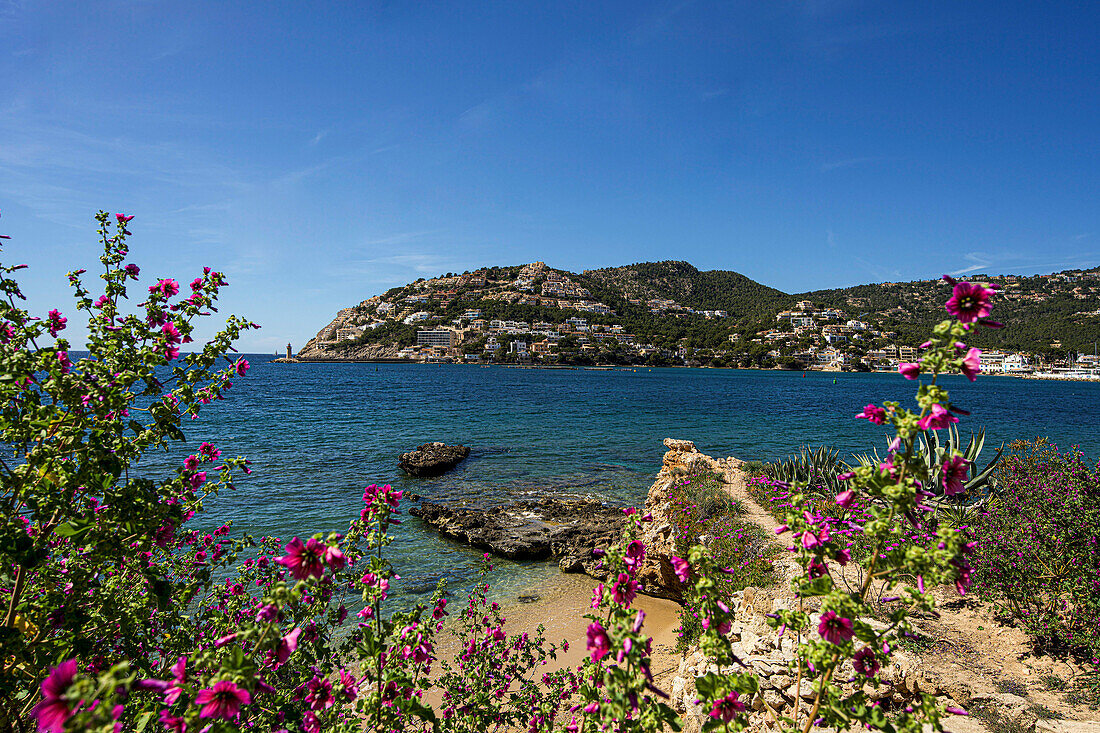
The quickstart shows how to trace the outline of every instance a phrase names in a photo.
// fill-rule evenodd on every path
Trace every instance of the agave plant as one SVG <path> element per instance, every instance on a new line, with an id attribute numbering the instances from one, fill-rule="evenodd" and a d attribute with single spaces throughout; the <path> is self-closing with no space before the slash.
<path id="1" fill-rule="evenodd" d="M 832 496 L 840 491 L 840 482 L 836 479 L 838 475 L 848 470 L 848 465 L 839 459 L 839 451 L 834 451 L 825 445 L 813 450 L 803 445 L 799 454 L 770 464 L 764 464 L 764 473 L 773 479 L 792 484 L 797 483 L 806 485 L 808 495 Z"/>
<path id="2" fill-rule="evenodd" d="M 924 474 L 919 477 L 930 496 L 925 502 L 937 510 L 937 515 L 954 526 L 965 524 L 972 513 L 984 505 L 996 490 L 994 471 L 1002 456 L 1004 445 L 998 448 L 994 457 L 979 472 L 977 462 L 985 443 L 985 430 L 981 429 L 971 436 L 965 449 L 961 448 L 961 441 L 957 428 L 951 424 L 946 431 L 946 437 L 941 438 L 941 431 L 926 431 L 916 440 L 915 453 L 921 460 Z M 942 466 L 957 451 L 970 465 L 970 479 L 965 482 L 963 491 L 949 497 L 944 489 Z M 879 465 L 882 461 L 876 450 L 873 455 L 863 454 L 854 457 L 859 465 Z"/>

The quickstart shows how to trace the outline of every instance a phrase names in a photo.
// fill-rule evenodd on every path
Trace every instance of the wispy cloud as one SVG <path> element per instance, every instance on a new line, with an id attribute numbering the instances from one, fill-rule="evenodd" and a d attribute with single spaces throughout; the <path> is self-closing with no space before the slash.
<path id="1" fill-rule="evenodd" d="M 365 240 L 363 244 L 369 246 L 403 244 L 445 232 L 445 229 L 430 229 L 428 230 L 419 230 L 400 232 Z"/>
<path id="2" fill-rule="evenodd" d="M 965 267 L 949 273 L 954 276 L 962 275 L 973 272 L 986 271 L 995 264 L 996 260 L 993 256 L 978 252 L 972 252 L 964 254 L 963 258 L 972 264 Z"/>
<path id="3" fill-rule="evenodd" d="M 315 146 L 321 142 L 329 133 L 329 130 L 325 129 L 318 132 L 309 142 L 309 146 Z"/>

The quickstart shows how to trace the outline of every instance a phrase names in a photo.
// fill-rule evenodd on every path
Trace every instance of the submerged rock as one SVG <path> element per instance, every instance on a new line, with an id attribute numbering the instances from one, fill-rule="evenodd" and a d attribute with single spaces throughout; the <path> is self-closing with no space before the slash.
<path id="1" fill-rule="evenodd" d="M 419 446 L 418 450 L 402 453 L 399 466 L 410 475 L 420 477 L 436 476 L 448 471 L 469 455 L 471 448 L 464 446 L 449 446 L 441 442 L 430 442 Z"/>
<path id="2" fill-rule="evenodd" d="M 427 502 L 410 509 L 410 514 L 420 518 L 443 535 L 510 559 L 521 560 L 543 560 L 558 558 L 564 571 L 581 571 L 598 574 L 599 560 L 593 554 L 594 549 L 604 549 L 619 538 L 626 518 L 621 509 L 603 505 L 599 500 L 544 498 L 533 502 L 517 502 L 483 509 Z"/>

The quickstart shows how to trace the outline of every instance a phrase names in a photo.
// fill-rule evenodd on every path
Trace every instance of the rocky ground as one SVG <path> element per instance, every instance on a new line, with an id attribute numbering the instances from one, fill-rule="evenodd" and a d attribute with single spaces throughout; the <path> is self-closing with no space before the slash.
<path id="1" fill-rule="evenodd" d="M 1036 654 L 1021 630 L 999 619 L 992 608 L 969 597 L 960 597 L 953 587 L 936 589 L 937 616 L 917 619 L 921 637 L 895 653 L 895 662 L 884 671 L 889 683 L 873 693 L 887 705 L 903 705 L 917 693 L 934 693 L 945 706 L 960 707 L 972 714 L 950 718 L 946 726 L 957 733 L 1100 733 L 1100 713 L 1072 693 L 1085 672 L 1071 661 Z M 774 531 L 779 525 L 748 493 L 749 474 L 736 458 L 716 459 L 699 452 L 692 442 L 666 439 L 667 454 L 646 499 L 646 509 L 654 518 L 642 528 L 648 556 L 639 574 L 646 584 L 647 602 L 667 620 L 654 629 L 656 684 L 672 694 L 673 702 L 685 719 L 688 733 L 696 733 L 705 719 L 695 703 L 694 678 L 716 667 L 696 649 L 676 654 L 675 605 L 667 599 L 681 600 L 683 591 L 668 561 L 674 550 L 673 528 L 665 512 L 669 490 L 675 481 L 691 474 L 712 473 L 745 511 L 740 518 L 759 524 L 781 549 L 786 549 Z M 558 558 L 563 569 L 582 570 L 600 578 L 591 550 L 617 540 L 624 521 L 623 511 L 591 501 L 548 499 L 480 510 L 427 503 L 410 511 L 449 536 L 510 558 Z M 766 588 L 747 588 L 734 597 L 740 614 L 732 632 L 736 651 L 761 677 L 763 694 L 751 701 L 753 730 L 769 730 L 764 701 L 777 711 L 810 710 L 805 691 L 795 687 L 794 639 L 778 637 L 765 622 L 765 614 L 798 603 L 789 589 L 791 579 L 802 571 L 788 552 L 780 552 L 776 560 L 776 583 Z M 534 624 L 541 619 L 554 619 L 555 631 L 569 639 L 574 651 L 584 649 L 584 614 L 591 592 L 591 583 L 570 581 L 569 590 L 557 589 L 553 602 L 525 605 L 518 615 Z"/>
<path id="2" fill-rule="evenodd" d="M 889 683 L 874 694 L 900 705 L 918 692 L 936 694 L 944 704 L 968 710 L 972 715 L 949 719 L 948 728 L 957 732 L 982 731 L 1013 733 L 1100 733 L 1100 713 L 1069 694 L 1050 688 L 1072 689 L 1084 671 L 1070 661 L 1036 655 L 1023 631 L 998 619 L 993 609 L 969 597 L 960 597 L 953 587 L 936 590 L 938 616 L 918 620 L 922 636 L 911 647 L 895 652 L 895 663 L 885 670 Z M 793 640 L 776 637 L 763 615 L 797 602 L 789 590 L 789 580 L 802 570 L 791 560 L 776 563 L 778 582 L 770 588 L 748 588 L 736 596 L 740 617 L 734 628 L 735 651 L 761 675 L 763 695 L 753 701 L 753 728 L 769 728 L 764 702 L 790 714 L 798 699 L 792 674 Z M 690 441 L 665 440 L 669 450 L 646 503 L 657 518 L 672 481 L 692 473 L 709 472 L 719 475 L 727 492 L 745 508 L 746 517 L 764 527 L 772 538 L 778 524 L 748 493 L 748 475 L 738 459 L 714 459 L 699 452 Z M 687 651 L 671 684 L 675 704 L 688 721 L 687 731 L 697 731 L 705 718 L 695 704 L 694 677 L 716 667 L 696 650 Z M 654 521 L 651 540 L 661 547 L 661 521 Z M 806 692 L 797 703 L 807 712 Z"/>

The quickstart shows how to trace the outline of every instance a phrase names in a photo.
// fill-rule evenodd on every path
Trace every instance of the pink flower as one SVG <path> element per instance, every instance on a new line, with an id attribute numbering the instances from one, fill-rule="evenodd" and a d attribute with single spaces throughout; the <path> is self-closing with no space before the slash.
<path id="1" fill-rule="evenodd" d="M 881 666 L 874 651 L 870 646 L 863 646 L 854 656 L 852 662 L 853 667 L 856 672 L 870 678 L 875 675 Z"/>
<path id="2" fill-rule="evenodd" d="M 340 675 L 342 692 L 348 701 L 352 701 L 356 699 L 358 690 L 358 682 L 355 676 L 348 674 L 344 669 L 340 669 Z"/>
<path id="3" fill-rule="evenodd" d="M 836 505 L 846 509 L 851 508 L 855 502 L 856 498 L 856 494 L 853 490 L 849 489 L 837 494 L 835 498 Z"/>
<path id="4" fill-rule="evenodd" d="M 140 273 L 140 269 L 138 265 L 132 263 L 126 265 L 124 269 L 128 276 L 136 280 Z"/>
<path id="5" fill-rule="evenodd" d="M 120 213 L 116 214 L 116 218 L 119 223 L 125 225 L 135 217 L 132 215 L 126 215 Z"/>
<path id="6" fill-rule="evenodd" d="M 195 699 L 195 704 L 201 705 L 200 718 L 208 718 L 212 717 L 232 720 L 238 717 L 241 706 L 251 704 L 251 698 L 248 692 L 231 681 L 225 680 L 220 680 L 211 688 L 204 689 L 198 692 Z"/>
<path id="7" fill-rule="evenodd" d="M 709 716 L 713 718 L 722 720 L 725 724 L 733 720 L 737 713 L 745 710 L 745 704 L 739 701 L 739 692 L 733 691 L 723 698 L 714 701 Z"/>
<path id="8" fill-rule="evenodd" d="M 685 560 L 681 558 L 673 556 L 671 559 L 672 566 L 677 577 L 681 583 L 687 583 L 689 578 L 690 568 L 690 564 Z"/>
<path id="9" fill-rule="evenodd" d="M 316 675 L 306 683 L 307 692 L 305 700 L 313 710 L 324 710 L 332 707 L 336 701 L 333 692 L 332 683 L 326 678 L 322 678 Z"/>
<path id="10" fill-rule="evenodd" d="M 839 644 L 850 640 L 853 635 L 853 625 L 851 620 L 846 618 L 840 617 L 833 611 L 828 611 L 822 614 L 818 630 L 819 634 L 824 640 L 834 644 Z"/>
<path id="11" fill-rule="evenodd" d="M 221 453 L 212 443 L 204 442 L 199 446 L 199 453 L 213 461 L 220 457 Z"/>
<path id="12" fill-rule="evenodd" d="M 324 570 L 322 559 L 325 549 L 324 545 L 314 538 L 310 538 L 304 545 L 299 538 L 295 537 L 285 547 L 287 554 L 277 559 L 278 563 L 287 567 L 296 579 L 302 580 L 312 576 L 320 578 L 323 574 Z"/>
<path id="13" fill-rule="evenodd" d="M 947 427 L 949 424 L 958 422 L 958 418 L 953 415 L 938 403 L 934 403 L 929 413 L 918 421 L 918 427 L 923 430 L 938 430 Z"/>
<path id="14" fill-rule="evenodd" d="M 862 412 L 855 415 L 856 419 L 867 419 L 874 424 L 881 425 L 885 423 L 886 412 L 884 409 L 873 404 L 867 404 Z"/>
<path id="15" fill-rule="evenodd" d="M 969 463 L 966 459 L 959 455 L 954 455 L 942 464 L 941 472 L 944 489 L 947 496 L 951 496 L 960 493 L 964 490 L 969 470 Z"/>
<path id="16" fill-rule="evenodd" d="M 619 573 L 616 581 L 612 587 L 612 595 L 616 603 L 628 606 L 632 603 L 636 596 L 637 585 L 633 579 L 625 573 Z"/>
<path id="17" fill-rule="evenodd" d="M 189 479 L 192 490 L 197 490 L 206 482 L 207 476 L 206 472 L 198 472 L 191 475 Z"/>
<path id="18" fill-rule="evenodd" d="M 274 668 L 277 668 L 286 662 L 297 648 L 302 630 L 299 626 L 278 640 L 269 657 L 273 663 Z"/>
<path id="19" fill-rule="evenodd" d="M 249 362 L 245 359 L 240 359 L 236 365 L 236 371 L 239 376 L 243 377 L 246 373 L 250 367 Z"/>
<path id="20" fill-rule="evenodd" d="M 981 372 L 981 365 L 980 361 L 981 349 L 971 347 L 967 352 L 960 364 L 960 368 L 963 374 L 972 382 L 976 380 L 976 376 Z"/>
<path id="21" fill-rule="evenodd" d="M 952 297 L 945 304 L 945 309 L 963 323 L 971 323 L 989 315 L 991 311 L 989 300 L 994 295 L 994 291 L 980 285 L 967 282 L 959 282 L 954 285 Z"/>
<path id="22" fill-rule="evenodd" d="M 51 670 L 46 679 L 41 683 L 40 688 L 43 700 L 34 707 L 31 714 L 38 722 L 38 730 L 53 733 L 62 733 L 67 720 L 72 716 L 73 712 L 65 696 L 75 677 L 77 670 L 76 659 L 64 662 Z"/>
<path id="23" fill-rule="evenodd" d="M 57 309 L 49 310 L 48 319 L 49 320 L 48 327 L 49 333 L 54 337 L 66 327 L 67 319 L 63 317 Z"/>
<path id="24" fill-rule="evenodd" d="M 193 455 L 189 455 L 184 461 L 184 469 L 189 472 L 196 470 L 198 467 L 200 462 L 197 456 Z"/>
<path id="25" fill-rule="evenodd" d="M 921 365 L 918 363 L 903 362 L 898 365 L 898 372 L 907 379 L 912 380 L 916 379 L 920 373 L 921 369 Z"/>
<path id="26" fill-rule="evenodd" d="M 327 546 L 324 552 L 324 562 L 329 566 L 332 571 L 338 571 L 343 568 L 346 562 L 346 558 L 340 549 L 334 546 Z"/>
<path id="27" fill-rule="evenodd" d="M 587 627 L 587 649 L 590 650 L 592 660 L 597 662 L 609 653 L 610 649 L 610 641 L 604 628 L 600 623 L 594 622 Z"/>
<path id="28" fill-rule="evenodd" d="M 179 344 L 181 340 L 181 335 L 178 329 L 172 321 L 168 321 L 161 328 L 162 335 L 167 344 Z"/>
<path id="29" fill-rule="evenodd" d="M 178 282 L 172 279 L 161 279 L 154 285 L 149 287 L 150 294 L 159 293 L 165 297 L 171 297 L 177 295 L 179 291 L 179 287 Z"/>
<path id="30" fill-rule="evenodd" d="M 161 710 L 159 714 L 159 721 L 168 733 L 186 733 L 186 723 L 183 717 L 173 715 L 167 710 Z"/>
<path id="31" fill-rule="evenodd" d="M 632 573 L 636 571 L 645 557 L 645 545 L 635 539 L 629 543 L 626 549 L 626 553 L 624 559 L 624 563 Z"/>
<path id="32" fill-rule="evenodd" d="M 56 358 L 60 366 L 61 372 L 63 375 L 68 374 L 71 368 L 72 364 L 68 357 L 67 351 L 58 351 L 56 354 Z"/>

